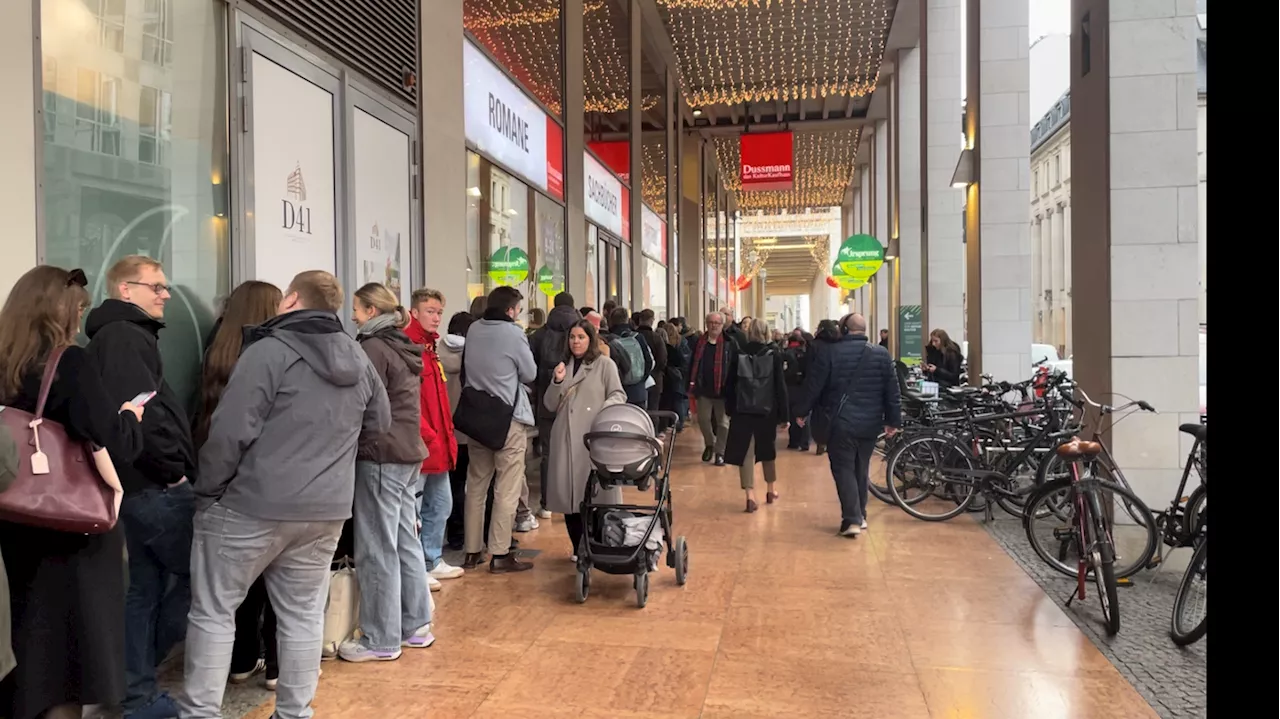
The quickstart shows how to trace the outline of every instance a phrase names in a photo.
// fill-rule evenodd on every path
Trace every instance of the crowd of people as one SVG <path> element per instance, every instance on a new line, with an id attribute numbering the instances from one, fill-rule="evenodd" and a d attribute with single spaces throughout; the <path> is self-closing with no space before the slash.
<path id="1" fill-rule="evenodd" d="M 162 264 L 150 258 L 131 255 L 105 273 L 108 298 L 90 312 L 85 273 L 40 265 L 17 281 L 0 314 L 0 403 L 59 422 L 72 438 L 106 449 L 119 475 L 119 521 L 109 532 L 81 535 L 0 520 L 10 642 L 0 642 L 0 716 L 22 719 L 79 717 L 82 705 L 120 705 L 129 719 L 218 717 L 226 685 L 263 676 L 281 719 L 308 717 L 318 681 L 329 578 L 334 560 L 350 556 L 361 592 L 357 634 L 337 647 L 337 657 L 350 662 L 390 661 L 434 643 L 431 590 L 483 567 L 496 574 L 531 570 L 515 536 L 560 513 L 573 551 L 583 539 L 581 504 L 592 466 L 582 439 L 603 407 L 623 403 L 674 413 L 676 433 L 695 420 L 703 440 L 702 462 L 737 467 L 748 513 L 758 511 L 754 466 L 761 463 L 768 505 L 778 501 L 777 432 L 787 428 L 788 449 L 828 453 L 841 504 L 840 535 L 856 537 L 865 527 L 869 463 L 877 435 L 900 426 L 897 374 L 887 351 L 869 341 L 861 314 L 820 323 L 814 336 L 798 328 L 787 335 L 726 308 L 707 315 L 700 331 L 680 317 L 660 321 L 651 309 L 577 307 L 568 292 L 555 295 L 549 312 L 526 307 L 518 289 L 500 286 L 445 321 L 446 297 L 431 288 L 414 291 L 407 309 L 387 286 L 371 282 L 347 296 L 332 273 L 304 271 L 283 289 L 264 282 L 244 282 L 229 295 L 206 345 L 199 395 L 192 414 L 167 383 L 158 342 L 170 293 Z M 173 697 L 157 688 L 156 668 L 184 638 L 184 689 Z M 941 379 L 957 369 L 954 344 L 939 330 L 933 336 L 925 370 Z M 531 497 L 525 459 L 531 450 L 538 458 L 540 494 Z M 444 561 L 446 547 L 464 552 L 460 567 Z M 49 363 L 57 369 L 45 398 L 41 384 Z M 339 317 L 344 306 L 350 307 L 354 338 Z M 83 321 L 88 345 L 76 345 Z"/>

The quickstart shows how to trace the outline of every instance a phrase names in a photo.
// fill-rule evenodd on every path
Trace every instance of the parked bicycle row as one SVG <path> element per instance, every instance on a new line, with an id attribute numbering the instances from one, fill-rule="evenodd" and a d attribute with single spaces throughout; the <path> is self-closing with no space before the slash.
<path id="1" fill-rule="evenodd" d="M 871 479 L 871 494 L 923 521 L 944 521 L 972 512 L 991 520 L 996 507 L 1022 520 L 1028 541 L 1037 556 L 1058 572 L 1077 580 L 1068 604 L 1086 599 L 1088 584 L 1093 583 L 1109 635 L 1120 630 L 1119 585 L 1133 575 L 1160 567 L 1172 549 L 1189 547 L 1194 551 L 1175 598 L 1170 635 L 1179 646 L 1196 642 L 1206 632 L 1207 420 L 1178 428 L 1193 439 L 1176 492 L 1165 509 L 1154 513 L 1133 490 L 1107 440 L 1109 430 L 1138 412 L 1157 412 L 1147 401 L 1126 398 L 1120 406 L 1096 402 L 1064 372 L 1039 367 L 1032 378 L 1013 384 L 984 377 L 981 385 L 950 388 L 925 394 L 906 366 L 898 364 L 903 413 L 903 431 L 879 437 L 876 447 L 885 464 L 884 474 Z"/>

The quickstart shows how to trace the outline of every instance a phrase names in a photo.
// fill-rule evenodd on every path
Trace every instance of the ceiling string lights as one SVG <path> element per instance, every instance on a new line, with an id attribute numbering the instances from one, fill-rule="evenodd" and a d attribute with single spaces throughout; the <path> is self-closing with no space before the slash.
<path id="1" fill-rule="evenodd" d="M 875 88 L 896 0 L 658 0 L 669 28 L 679 61 L 681 82 L 688 104 L 697 107 L 798 100 L 836 96 L 864 97 Z"/>
<path id="2" fill-rule="evenodd" d="M 656 213 L 665 219 L 667 202 L 666 203 L 667 181 L 666 175 L 667 155 L 665 141 L 665 134 L 657 136 L 646 134 L 642 142 L 642 176 L 641 181 L 642 197 L 645 204 Z"/>
<path id="3" fill-rule="evenodd" d="M 794 138 L 794 180 L 792 189 L 783 191 L 743 191 L 738 173 L 739 163 L 739 142 L 737 137 L 719 137 L 715 144 L 718 163 L 727 189 L 736 195 L 737 205 L 743 212 L 764 211 L 769 213 L 790 212 L 802 212 L 805 208 L 838 207 L 851 180 L 861 133 L 860 128 L 823 132 L 796 132 Z"/>

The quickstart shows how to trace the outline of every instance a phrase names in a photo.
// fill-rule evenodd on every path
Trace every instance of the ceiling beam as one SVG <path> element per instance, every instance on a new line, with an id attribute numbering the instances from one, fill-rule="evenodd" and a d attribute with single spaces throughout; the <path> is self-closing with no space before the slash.
<path id="1" fill-rule="evenodd" d="M 765 132 L 787 130 L 830 131 L 863 127 L 872 123 L 862 118 L 834 118 L 828 120 L 816 119 L 797 121 L 754 124 L 750 128 L 752 132 Z M 739 126 L 721 126 L 719 127 L 699 128 L 713 135 L 729 135 L 742 133 L 746 128 Z"/>

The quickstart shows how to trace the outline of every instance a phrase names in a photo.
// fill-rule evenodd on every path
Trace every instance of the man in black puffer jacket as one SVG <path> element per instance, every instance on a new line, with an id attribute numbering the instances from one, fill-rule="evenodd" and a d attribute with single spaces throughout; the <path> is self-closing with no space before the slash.
<path id="1" fill-rule="evenodd" d="M 866 507 L 869 489 L 869 465 L 878 435 L 883 431 L 891 435 L 901 426 L 900 391 L 891 356 L 883 347 L 870 344 L 866 332 L 866 320 L 860 313 L 846 316 L 844 323 L 846 334 L 842 339 L 816 354 L 793 410 L 794 414 L 802 418 L 817 404 L 815 413 L 830 416 L 829 459 L 841 504 L 842 516 L 840 536 L 857 537 L 866 526 Z"/>
<path id="2" fill-rule="evenodd" d="M 548 464 L 547 447 L 555 417 L 555 412 L 544 407 L 543 398 L 552 380 L 555 367 L 565 360 L 567 349 L 567 335 L 573 325 L 583 318 L 575 306 L 575 299 L 567 292 L 560 292 L 553 298 L 553 306 L 545 324 L 531 335 L 529 343 L 538 367 L 534 396 L 535 415 L 538 434 L 537 447 L 540 458 L 541 480 L 541 503 L 538 510 L 539 518 L 549 518 L 550 514 L 545 511 Z"/>

